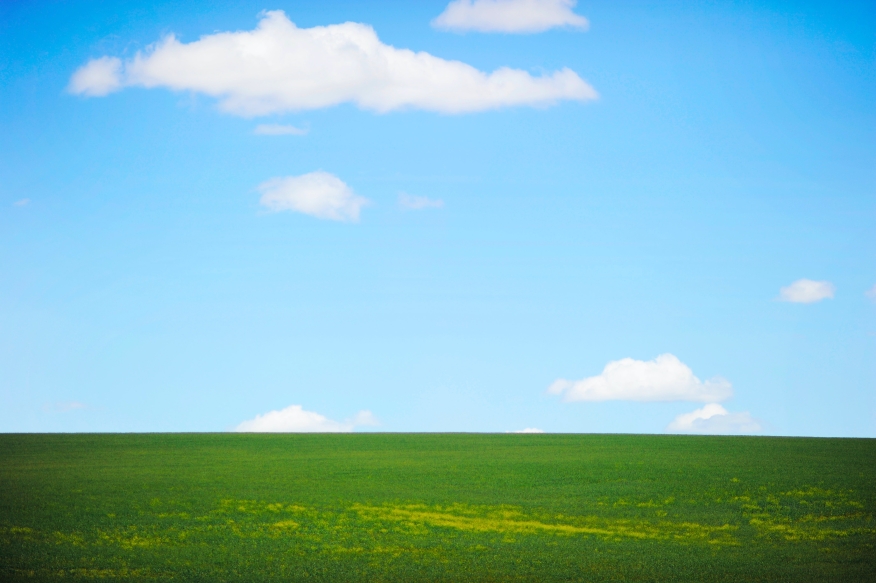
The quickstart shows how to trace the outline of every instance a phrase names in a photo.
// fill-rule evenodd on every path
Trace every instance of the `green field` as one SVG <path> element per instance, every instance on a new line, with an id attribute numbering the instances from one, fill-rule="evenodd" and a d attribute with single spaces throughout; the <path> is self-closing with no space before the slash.
<path id="1" fill-rule="evenodd" d="M 124 435 L 0 435 L 0 578 L 4 581 L 103 580 L 262 581 L 876 581 L 876 440 L 852 439 L 596 435 L 349 434 L 341 435 L 132 434 Z"/>

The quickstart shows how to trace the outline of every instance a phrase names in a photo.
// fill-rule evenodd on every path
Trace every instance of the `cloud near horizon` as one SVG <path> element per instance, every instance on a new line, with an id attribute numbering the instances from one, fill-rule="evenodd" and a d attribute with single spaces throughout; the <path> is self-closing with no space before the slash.
<path id="1" fill-rule="evenodd" d="M 371 204 L 369 200 L 355 194 L 351 188 L 336 176 L 324 171 L 316 171 L 304 175 L 272 178 L 260 184 L 257 188 L 261 193 L 260 204 L 273 212 L 292 211 L 310 215 L 322 219 L 346 222 L 358 222 L 361 207 Z"/>
<path id="2" fill-rule="evenodd" d="M 835 285 L 828 281 L 816 281 L 804 278 L 795 281 L 788 286 L 781 288 L 779 299 L 785 302 L 810 304 L 826 299 L 833 299 L 836 291 Z"/>
<path id="3" fill-rule="evenodd" d="M 298 433 L 296 432 L 315 433 L 352 432 L 356 426 L 372 426 L 380 424 L 370 411 L 364 410 L 356 414 L 353 418 L 343 422 L 334 421 L 318 413 L 305 410 L 299 405 L 292 405 L 283 409 L 271 411 L 239 424 L 233 431 L 238 432 Z"/>
<path id="4" fill-rule="evenodd" d="M 722 435 L 737 434 L 749 434 L 760 433 L 763 429 L 762 424 L 747 412 L 737 413 L 731 413 L 717 403 L 711 403 L 690 413 L 678 415 L 667 427 L 666 432 L 674 433 L 718 434 Z"/>
<path id="5" fill-rule="evenodd" d="M 726 400 L 733 395 L 731 383 L 724 378 L 716 377 L 703 382 L 693 374 L 692 370 L 673 355 L 666 353 L 650 361 L 641 361 L 627 358 L 607 363 L 601 374 L 576 381 L 558 379 L 548 388 L 548 393 L 562 396 L 564 401 L 603 401 L 614 400 L 637 401 L 680 401 L 709 402 Z"/>
<path id="6" fill-rule="evenodd" d="M 467 31 L 513 33 L 539 33 L 557 27 L 576 28 L 586 30 L 589 25 L 587 19 L 572 12 L 577 0 L 453 0 L 438 17 L 432 21 L 432 26 L 440 30 L 459 32 Z"/>
<path id="7" fill-rule="evenodd" d="M 74 72 L 67 87 L 70 93 L 98 98 L 126 87 L 163 88 L 201 93 L 217 98 L 222 111 L 246 117 L 323 108 L 351 102 L 362 109 L 382 113 L 402 109 L 417 109 L 450 114 L 457 114 L 514 106 L 547 106 L 562 100 L 586 101 L 598 98 L 595 90 L 568 67 L 536 78 L 522 70 L 503 67 L 488 74 L 462 62 L 442 59 L 427 53 L 401 49 L 382 43 L 371 26 L 354 22 L 300 29 L 280 10 L 264 12 L 255 30 L 217 33 L 183 44 L 172 33 L 127 61 L 108 56 L 91 60 Z"/>

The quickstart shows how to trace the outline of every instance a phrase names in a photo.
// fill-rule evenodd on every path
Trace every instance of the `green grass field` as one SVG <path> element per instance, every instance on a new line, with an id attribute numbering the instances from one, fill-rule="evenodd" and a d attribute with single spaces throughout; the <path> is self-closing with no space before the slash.
<path id="1" fill-rule="evenodd" d="M 127 435 L 0 435 L 0 578 L 4 581 L 104 580 L 261 581 L 876 581 L 876 440 L 786 438 L 589 435 L 350 434 L 340 435 L 135 434 Z"/>

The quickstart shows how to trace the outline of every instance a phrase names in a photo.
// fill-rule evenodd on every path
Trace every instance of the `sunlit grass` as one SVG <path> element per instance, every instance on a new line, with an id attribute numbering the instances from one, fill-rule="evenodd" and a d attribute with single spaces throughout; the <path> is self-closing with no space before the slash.
<path id="1" fill-rule="evenodd" d="M 474 435 L 222 436 L 0 436 L 0 523 L 0 580 L 29 580 L 342 581 L 516 580 L 859 581 L 876 574 L 876 524 L 874 520 L 876 455 L 873 441 L 613 436 L 478 436 Z"/>

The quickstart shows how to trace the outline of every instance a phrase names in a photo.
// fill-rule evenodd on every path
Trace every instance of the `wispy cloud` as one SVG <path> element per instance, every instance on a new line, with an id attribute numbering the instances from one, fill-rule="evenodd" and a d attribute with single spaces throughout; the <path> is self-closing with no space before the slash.
<path id="1" fill-rule="evenodd" d="M 398 204 L 403 208 L 411 210 L 418 210 L 430 208 L 442 208 L 444 204 L 443 200 L 437 199 L 431 199 L 425 196 L 410 195 L 403 192 L 398 195 Z"/>
<path id="2" fill-rule="evenodd" d="M 519 430 L 511 431 L 508 433 L 523 434 L 538 434 L 545 433 L 544 430 L 536 428 L 530 427 Z"/>
<path id="3" fill-rule="evenodd" d="M 198 92 L 218 98 L 221 110 L 247 117 L 283 112 L 317 109 L 350 102 L 365 110 L 384 112 L 401 109 L 416 109 L 454 114 L 514 106 L 546 106 L 561 100 L 587 101 L 597 98 L 597 92 L 568 67 L 536 78 L 522 70 L 503 67 L 488 74 L 460 61 L 445 60 L 424 52 L 399 49 L 381 42 L 371 26 L 352 22 L 301 29 L 291 22 L 282 11 L 268 11 L 252 31 L 218 32 L 184 44 L 171 34 L 126 62 L 107 56 L 89 61 L 73 74 L 67 89 L 74 94 L 97 97 L 131 86 Z"/>
<path id="4" fill-rule="evenodd" d="M 309 130 L 305 128 L 299 128 L 291 125 L 273 124 L 261 124 L 256 126 L 253 132 L 256 135 L 295 135 L 302 136 L 307 134 Z"/>
<path id="5" fill-rule="evenodd" d="M 607 363 L 601 374 L 576 381 L 558 379 L 547 389 L 550 394 L 562 395 L 564 401 L 603 401 L 614 400 L 637 401 L 685 401 L 704 402 L 725 400 L 733 395 L 731 383 L 722 377 L 715 377 L 704 382 L 695 376 L 690 368 L 672 354 L 663 354 L 650 361 L 641 361 L 627 358 Z"/>
<path id="6" fill-rule="evenodd" d="M 731 413 L 717 403 L 711 403 L 690 413 L 678 415 L 666 428 L 666 432 L 675 433 L 720 434 L 751 434 L 763 432 L 762 423 L 755 419 L 747 412 Z"/>
<path id="7" fill-rule="evenodd" d="M 380 424 L 370 411 L 364 410 L 359 412 L 351 419 L 341 422 L 332 420 L 318 413 L 305 410 L 299 405 L 292 405 L 283 409 L 271 411 L 239 424 L 233 431 L 240 432 L 294 433 L 300 432 L 315 433 L 352 432 L 356 426 L 372 426 Z"/>
<path id="8" fill-rule="evenodd" d="M 80 402 L 73 401 L 69 402 L 62 402 L 50 403 L 43 406 L 43 411 L 54 412 L 67 412 L 85 409 L 87 406 Z"/>
<path id="9" fill-rule="evenodd" d="M 780 289 L 779 300 L 786 302 L 810 304 L 826 299 L 830 299 L 834 298 L 836 288 L 830 281 L 816 281 L 804 278 L 796 281 L 789 285 Z"/>
<path id="10" fill-rule="evenodd" d="M 535 33 L 558 27 L 587 29 L 589 25 L 587 19 L 572 12 L 577 0 L 454 0 L 447 5 L 443 13 L 432 21 L 433 27 L 443 30 L 462 32 L 467 31 L 513 33 Z"/>
<path id="11" fill-rule="evenodd" d="M 324 171 L 316 171 L 304 175 L 272 178 L 259 185 L 258 189 L 261 193 L 260 204 L 273 212 L 288 211 L 299 212 L 323 219 L 339 221 L 354 222 L 358 221 L 361 208 L 370 203 L 367 199 L 355 194 L 351 188 L 336 176 Z"/>
<path id="12" fill-rule="evenodd" d="M 13 206 L 22 207 L 27 205 L 30 203 L 30 199 L 28 198 L 24 198 L 13 202 Z"/>
<path id="13" fill-rule="evenodd" d="M 865 293 L 866 296 L 874 300 L 876 300 L 876 285 L 875 285 L 867 291 Z"/>

